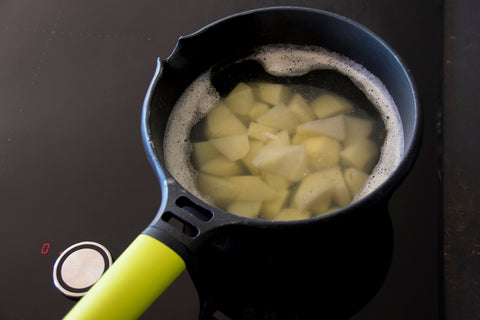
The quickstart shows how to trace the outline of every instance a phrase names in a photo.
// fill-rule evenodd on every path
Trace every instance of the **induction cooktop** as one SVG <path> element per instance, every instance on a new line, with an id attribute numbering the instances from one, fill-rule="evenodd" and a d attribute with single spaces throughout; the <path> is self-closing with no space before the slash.
<path id="1" fill-rule="evenodd" d="M 61 291 L 53 269 L 57 260 L 73 259 L 71 250 L 80 248 L 80 254 L 92 255 L 97 263 L 93 268 L 97 270 L 116 258 L 153 218 L 158 209 L 161 198 L 160 187 L 143 151 L 140 133 L 140 116 L 143 99 L 154 72 L 157 57 L 166 58 L 172 51 L 179 36 L 189 34 L 215 20 L 240 11 L 274 5 L 292 5 L 312 7 L 338 13 L 361 23 L 385 40 L 404 60 L 415 79 L 424 112 L 424 134 L 419 156 L 412 171 L 395 193 L 389 205 L 393 239 L 392 260 L 379 291 L 352 319 L 438 319 L 441 314 L 440 190 L 437 125 L 442 89 L 442 1 L 295 1 L 227 1 L 176 1 L 171 3 L 144 1 L 71 2 L 60 0 L 18 2 L 8 0 L 0 3 L 0 196 L 2 251 L 2 270 L 4 289 L 0 310 L 0 319 L 60 319 L 76 302 L 76 293 Z M 196 319 L 202 307 L 190 275 L 185 271 L 144 315 L 142 319 Z M 274 310 L 246 310 L 243 319 L 284 319 Z M 213 315 L 218 319 L 229 319 L 219 311 Z M 89 286 L 88 281 L 77 286 Z"/>

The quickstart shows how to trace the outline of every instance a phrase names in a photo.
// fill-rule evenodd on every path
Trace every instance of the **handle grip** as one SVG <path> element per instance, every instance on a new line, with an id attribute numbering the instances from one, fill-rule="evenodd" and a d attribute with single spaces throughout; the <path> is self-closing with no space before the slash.
<path id="1" fill-rule="evenodd" d="M 137 319 L 180 274 L 186 267 L 185 263 L 177 253 L 158 240 L 142 233 L 136 238 L 117 260 L 88 292 L 70 311 L 63 319 L 67 320 L 90 319 L 114 320 L 125 319 Z"/>

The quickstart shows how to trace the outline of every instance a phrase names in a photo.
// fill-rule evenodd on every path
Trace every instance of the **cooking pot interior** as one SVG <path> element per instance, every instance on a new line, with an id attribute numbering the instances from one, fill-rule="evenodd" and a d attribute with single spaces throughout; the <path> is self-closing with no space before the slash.
<path id="1" fill-rule="evenodd" d="M 163 139 L 169 115 L 176 102 L 183 92 L 199 75 L 216 65 L 218 70 L 252 54 L 257 47 L 274 44 L 290 44 L 306 46 L 318 46 L 345 56 L 362 65 L 382 81 L 397 105 L 404 129 L 405 155 L 418 143 L 415 138 L 418 128 L 418 111 L 415 94 L 408 74 L 399 63 L 399 58 L 381 41 L 362 27 L 353 22 L 334 15 L 307 10 L 296 10 L 286 8 L 270 11 L 258 11 L 248 14 L 243 14 L 220 21 L 201 30 L 194 34 L 180 39 L 175 50 L 170 57 L 162 62 L 161 76 L 156 84 L 152 94 L 148 124 L 151 141 L 155 147 L 156 158 L 164 165 L 163 148 Z M 223 85 L 217 85 L 220 91 L 229 89 L 232 85 L 227 83 Z M 240 78 L 245 76 L 245 70 L 237 76 Z"/>

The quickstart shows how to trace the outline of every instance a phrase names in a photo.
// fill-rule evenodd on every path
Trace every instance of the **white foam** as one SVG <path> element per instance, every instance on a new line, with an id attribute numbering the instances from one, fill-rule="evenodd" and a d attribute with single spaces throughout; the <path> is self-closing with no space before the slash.
<path id="1" fill-rule="evenodd" d="M 379 111 L 385 125 L 386 135 L 381 151 L 380 158 L 362 191 L 357 194 L 355 200 L 364 197 L 384 182 L 397 166 L 402 159 L 404 146 L 402 125 L 398 111 L 393 100 L 380 80 L 359 64 L 343 56 L 318 47 L 310 47 L 287 45 L 274 45 L 260 48 L 256 53 L 245 59 L 253 59 L 259 61 L 264 67 L 267 72 L 275 76 L 297 76 L 305 74 L 313 70 L 330 69 L 334 70 L 349 77 Z M 220 98 L 218 93 L 211 84 L 209 70 L 191 84 L 179 100 L 171 113 L 165 137 L 165 157 L 167 168 L 182 186 L 198 197 L 201 197 L 195 185 L 195 172 L 189 159 L 191 151 L 190 132 L 193 126 L 207 114 Z"/>
<path id="2" fill-rule="evenodd" d="M 173 176 L 184 188 L 193 193 L 197 197 L 202 198 L 196 186 L 196 174 L 190 160 L 190 155 L 192 151 L 192 145 L 190 139 L 190 133 L 194 125 L 207 115 L 210 109 L 213 108 L 220 98 L 219 94 L 211 84 L 210 77 L 210 73 L 206 72 L 188 87 L 177 102 L 170 115 L 167 126 L 164 142 L 165 159 L 167 168 Z"/>

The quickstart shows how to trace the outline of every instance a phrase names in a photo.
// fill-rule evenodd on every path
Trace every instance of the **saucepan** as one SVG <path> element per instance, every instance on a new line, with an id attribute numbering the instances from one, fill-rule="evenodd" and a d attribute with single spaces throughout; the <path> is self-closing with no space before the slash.
<path id="1" fill-rule="evenodd" d="M 315 262 L 322 266 L 322 258 L 333 252 L 340 250 L 335 241 L 348 238 L 347 230 L 361 229 L 364 221 L 370 227 L 355 235 L 359 239 L 384 226 L 388 229 L 388 200 L 412 167 L 420 144 L 421 136 L 421 112 L 411 74 L 399 57 L 384 41 L 361 25 L 344 17 L 324 11 L 297 7 L 272 7 L 243 12 L 221 19 L 190 35 L 180 38 L 172 54 L 166 59 L 158 59 L 156 71 L 147 92 L 142 111 L 141 130 L 145 151 L 161 186 L 161 205 L 151 224 L 141 233 L 101 278 L 67 315 L 66 319 L 137 319 L 161 294 L 186 267 L 196 279 L 202 279 L 202 271 L 221 264 L 233 257 L 244 262 L 244 270 L 224 270 L 225 279 L 240 279 L 237 274 L 252 275 L 266 270 L 255 266 L 262 265 L 277 270 L 275 278 L 269 278 L 268 283 L 281 283 L 285 281 L 289 283 L 309 282 L 301 273 L 313 273 L 312 268 L 303 266 L 312 262 L 308 257 L 315 257 Z M 258 49 L 278 46 L 321 48 L 356 63 L 379 79 L 393 101 L 401 125 L 402 155 L 387 177 L 366 195 L 345 207 L 321 216 L 291 221 L 273 221 L 239 216 L 213 206 L 183 184 L 166 163 L 165 135 L 172 121 L 171 114 L 178 101 L 198 78 L 207 74 L 220 93 L 247 77 L 266 77 L 258 63 L 252 63 L 246 58 L 256 54 Z M 252 283 L 252 292 L 263 292 L 267 301 L 262 283 Z M 331 267 L 331 272 L 349 274 L 348 269 Z M 309 73 L 300 75 L 302 79 L 309 79 Z M 210 254 L 213 248 L 222 254 Z M 295 66 L 303 61 L 289 61 Z M 206 278 L 216 276 L 211 271 Z M 286 82 L 293 77 L 283 76 Z M 175 143 L 183 144 L 183 137 Z"/>

